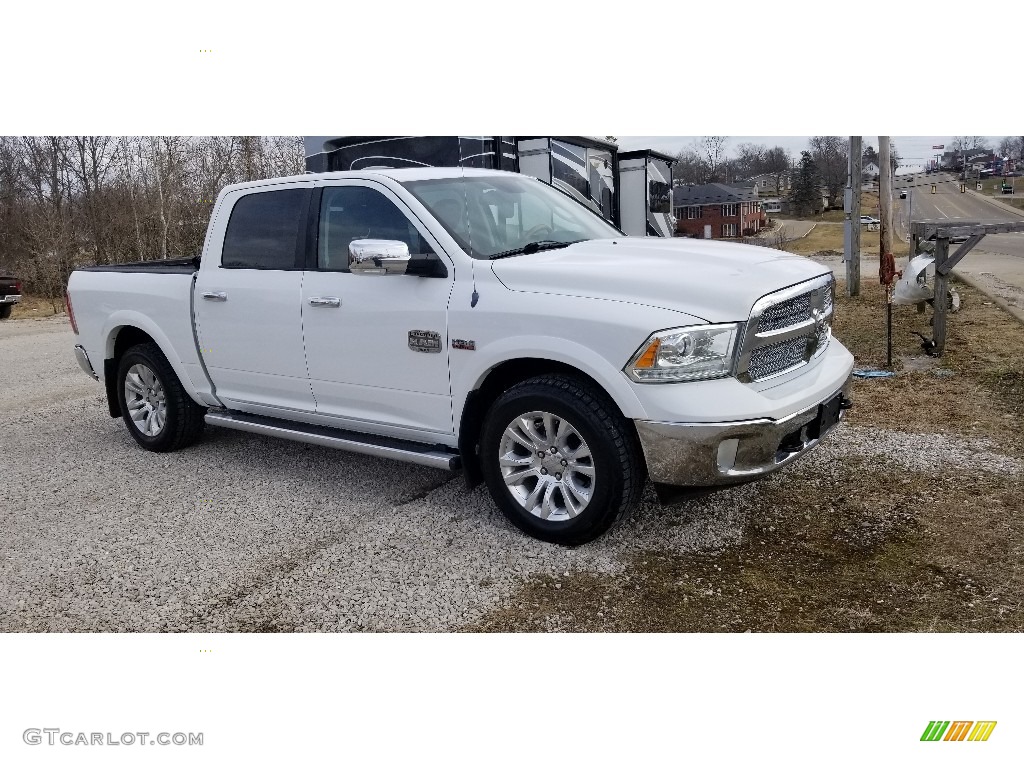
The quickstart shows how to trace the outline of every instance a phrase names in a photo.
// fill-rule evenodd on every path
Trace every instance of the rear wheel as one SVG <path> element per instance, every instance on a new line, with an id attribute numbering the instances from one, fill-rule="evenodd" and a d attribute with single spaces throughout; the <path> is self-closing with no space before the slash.
<path id="1" fill-rule="evenodd" d="M 501 395 L 490 408 L 481 437 L 481 464 L 488 487 L 499 508 L 515 526 L 538 539 L 566 545 L 577 545 L 595 539 L 625 517 L 638 500 L 644 479 L 644 466 L 631 426 L 602 391 L 582 380 L 562 374 L 541 376 L 522 382 Z"/>
<path id="2" fill-rule="evenodd" d="M 203 430 L 205 409 L 195 403 L 185 391 L 169 363 L 156 344 L 147 343 L 131 347 L 121 358 L 118 368 L 117 393 L 123 418 L 133 438 L 145 449 L 158 452 L 169 452 L 190 445 L 198 440 Z"/>
<path id="3" fill-rule="evenodd" d="M 2 304 L 0 307 L 0 320 L 7 319 L 9 318 L 12 312 L 13 308 L 13 304 Z"/>

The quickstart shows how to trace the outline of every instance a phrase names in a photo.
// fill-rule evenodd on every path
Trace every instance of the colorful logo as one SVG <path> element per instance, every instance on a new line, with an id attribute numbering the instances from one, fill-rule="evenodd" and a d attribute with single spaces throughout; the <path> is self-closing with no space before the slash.
<path id="1" fill-rule="evenodd" d="M 925 741 L 987 741 L 998 721 L 930 721 L 920 740 Z"/>

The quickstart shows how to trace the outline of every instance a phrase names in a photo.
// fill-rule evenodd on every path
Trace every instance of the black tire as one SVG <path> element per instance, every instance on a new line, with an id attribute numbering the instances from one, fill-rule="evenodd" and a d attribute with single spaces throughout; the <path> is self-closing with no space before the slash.
<path id="1" fill-rule="evenodd" d="M 12 312 L 14 304 L 2 304 L 0 307 L 0 320 L 8 319 Z"/>
<path id="2" fill-rule="evenodd" d="M 194 402 L 184 389 L 165 356 L 154 342 L 132 346 L 122 356 L 118 364 L 117 383 L 117 395 L 123 418 L 130 434 L 145 449 L 156 452 L 170 452 L 193 444 L 201 437 L 205 424 L 204 417 L 205 409 Z M 166 416 L 158 431 L 152 435 L 145 434 L 136 424 L 131 415 L 126 397 L 126 379 L 133 366 L 143 365 L 152 372 L 162 388 L 166 404 Z"/>
<path id="3" fill-rule="evenodd" d="M 495 503 L 513 525 L 536 539 L 569 546 L 583 544 L 596 538 L 624 519 L 639 500 L 647 470 L 632 427 L 605 393 L 590 383 L 568 375 L 548 374 L 529 379 L 514 386 L 498 397 L 490 407 L 481 433 L 480 454 L 482 473 Z M 592 485 L 588 486 L 589 500 L 575 516 L 559 520 L 545 519 L 526 508 L 540 482 L 557 485 L 552 503 L 556 507 L 560 496 L 564 515 L 570 507 L 564 484 L 554 482 L 562 454 L 560 447 L 551 459 L 551 469 L 523 466 L 524 480 L 517 488 L 529 498 L 520 501 L 506 483 L 499 460 L 506 431 L 518 417 L 538 412 L 555 416 L 556 433 L 561 419 L 586 444 L 593 469 Z M 536 463 L 543 461 L 523 445 L 509 442 L 505 445 L 523 451 L 515 455 L 516 461 Z M 542 419 L 538 417 L 531 422 L 542 431 Z M 549 477 L 540 478 L 541 471 Z"/>

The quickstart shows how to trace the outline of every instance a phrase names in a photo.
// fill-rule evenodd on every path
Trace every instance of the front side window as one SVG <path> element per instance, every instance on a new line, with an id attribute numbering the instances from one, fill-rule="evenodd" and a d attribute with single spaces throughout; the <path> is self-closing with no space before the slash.
<path id="1" fill-rule="evenodd" d="M 318 249 L 318 268 L 322 270 L 343 271 L 348 269 L 349 259 L 349 245 L 353 240 L 372 239 L 399 241 L 405 243 L 413 256 L 434 253 L 431 248 L 410 220 L 395 204 L 379 191 L 363 186 L 333 186 L 324 188 L 320 211 Z"/>
<path id="2" fill-rule="evenodd" d="M 221 266 L 227 268 L 286 270 L 296 268 L 300 232 L 306 220 L 310 189 L 289 189 L 257 192 L 241 197 L 233 207 L 225 236 Z"/>

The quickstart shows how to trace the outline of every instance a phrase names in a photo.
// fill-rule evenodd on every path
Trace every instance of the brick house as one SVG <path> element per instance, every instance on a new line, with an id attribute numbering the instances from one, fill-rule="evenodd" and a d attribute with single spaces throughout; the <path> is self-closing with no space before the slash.
<path id="1" fill-rule="evenodd" d="M 763 228 L 767 218 L 758 199 L 756 187 L 737 187 L 716 183 L 701 185 L 678 186 L 673 189 L 673 212 L 677 220 L 677 234 L 702 238 L 709 237 L 714 239 L 747 236 L 755 234 Z"/>

